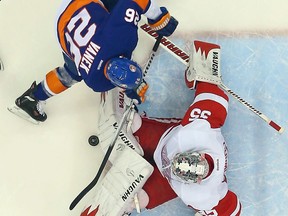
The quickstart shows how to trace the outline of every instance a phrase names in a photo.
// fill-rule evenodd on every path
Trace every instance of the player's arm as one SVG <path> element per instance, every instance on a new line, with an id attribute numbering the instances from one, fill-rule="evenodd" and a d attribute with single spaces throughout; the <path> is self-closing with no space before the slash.
<path id="1" fill-rule="evenodd" d="M 185 74 L 186 82 L 187 86 L 191 89 L 196 88 L 195 97 L 194 101 L 187 111 L 182 121 L 182 125 L 185 125 L 197 119 L 203 119 L 207 120 L 210 124 L 212 128 L 217 128 L 221 127 L 224 123 L 227 115 L 228 109 L 228 96 L 218 86 L 222 82 L 221 78 L 220 67 L 220 46 L 213 44 L 203 42 L 199 41 L 194 41 L 194 51 L 190 57 L 190 62 Z"/>

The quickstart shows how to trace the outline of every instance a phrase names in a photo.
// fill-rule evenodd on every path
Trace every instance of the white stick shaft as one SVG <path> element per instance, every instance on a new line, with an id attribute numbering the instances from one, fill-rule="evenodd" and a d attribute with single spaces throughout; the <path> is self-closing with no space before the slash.
<path id="1" fill-rule="evenodd" d="M 280 126 L 270 119 L 265 115 L 261 112 L 255 108 L 253 106 L 238 95 L 225 85 L 222 83 L 220 86 L 224 91 L 228 93 L 232 96 L 239 102 L 247 108 L 266 122 L 272 127 L 280 133 L 284 132 L 284 128 Z M 189 59 L 189 55 L 179 47 L 165 37 L 163 37 L 161 41 L 161 47 L 162 47 L 177 59 L 185 65 L 188 66 Z M 153 38 L 157 38 L 158 37 L 157 33 L 152 30 L 147 24 L 144 24 L 140 26 L 140 28 Z"/>
<path id="2" fill-rule="evenodd" d="M 255 108 L 248 102 L 242 98 L 237 94 L 222 83 L 220 86 L 224 91 L 228 93 L 232 96 L 239 102 L 251 111 L 262 119 L 266 122 L 272 127 L 280 133 L 283 133 L 284 129 L 284 128 L 280 126 L 270 119 L 265 115 L 261 112 Z"/>

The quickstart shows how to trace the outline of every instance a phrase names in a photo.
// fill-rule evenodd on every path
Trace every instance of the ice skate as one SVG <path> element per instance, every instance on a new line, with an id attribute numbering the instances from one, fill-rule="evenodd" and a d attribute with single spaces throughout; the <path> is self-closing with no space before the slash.
<path id="1" fill-rule="evenodd" d="M 40 101 L 38 100 L 34 97 L 33 92 L 35 92 L 37 86 L 35 81 L 34 81 L 29 89 L 22 95 L 16 99 L 15 103 L 16 105 L 9 107 L 8 108 L 9 111 L 17 115 L 22 118 L 31 122 L 35 124 L 39 124 L 39 122 L 44 122 L 47 118 L 47 116 L 43 109 L 43 105 L 44 101 Z"/>

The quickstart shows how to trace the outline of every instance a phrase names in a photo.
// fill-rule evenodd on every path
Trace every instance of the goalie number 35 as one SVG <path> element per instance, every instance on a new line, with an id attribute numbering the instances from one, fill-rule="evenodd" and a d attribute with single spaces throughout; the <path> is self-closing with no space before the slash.
<path id="1" fill-rule="evenodd" d="M 189 121 L 192 121 L 196 119 L 207 119 L 211 114 L 211 112 L 207 110 L 202 110 L 198 108 L 195 108 L 191 111 Z"/>

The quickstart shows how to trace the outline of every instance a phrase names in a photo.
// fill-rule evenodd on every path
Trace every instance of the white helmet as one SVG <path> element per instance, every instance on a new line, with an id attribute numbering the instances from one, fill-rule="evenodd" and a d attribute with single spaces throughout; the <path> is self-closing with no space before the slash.
<path id="1" fill-rule="evenodd" d="M 208 175 L 209 171 L 209 165 L 206 159 L 205 158 L 205 154 L 202 154 L 198 152 L 192 151 L 187 151 L 182 153 L 178 153 L 174 156 L 172 160 L 171 167 L 172 172 L 177 179 L 178 180 L 185 183 L 200 183 L 202 179 L 203 179 Z"/>

